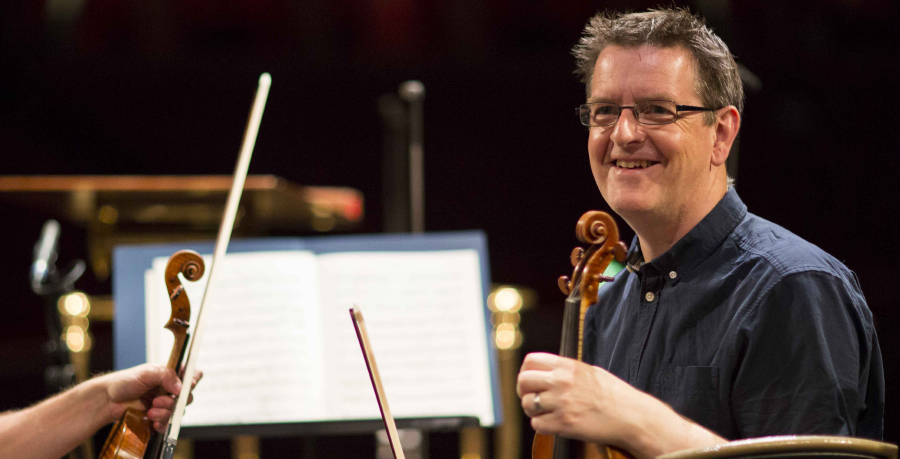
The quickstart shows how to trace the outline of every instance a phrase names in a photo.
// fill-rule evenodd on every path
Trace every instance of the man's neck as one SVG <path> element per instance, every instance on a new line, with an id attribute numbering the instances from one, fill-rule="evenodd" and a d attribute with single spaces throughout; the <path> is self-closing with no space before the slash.
<path id="1" fill-rule="evenodd" d="M 693 203 L 686 205 L 681 209 L 673 209 L 663 215 L 642 215 L 629 218 L 623 217 L 638 237 L 644 261 L 649 262 L 666 252 L 697 225 L 719 202 L 727 192 L 727 187 L 723 187 L 721 193 L 713 193 L 700 205 Z"/>

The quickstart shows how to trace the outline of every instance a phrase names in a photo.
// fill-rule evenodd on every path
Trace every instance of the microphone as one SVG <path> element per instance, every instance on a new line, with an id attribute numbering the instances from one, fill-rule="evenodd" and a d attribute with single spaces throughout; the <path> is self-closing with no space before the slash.
<path id="1" fill-rule="evenodd" d="M 41 294 L 45 289 L 43 284 L 47 283 L 55 272 L 55 263 L 57 256 L 57 251 L 60 232 L 60 224 L 55 220 L 51 219 L 44 223 L 40 238 L 35 244 L 34 249 L 33 262 L 31 268 L 31 282 L 32 288 L 35 292 Z"/>

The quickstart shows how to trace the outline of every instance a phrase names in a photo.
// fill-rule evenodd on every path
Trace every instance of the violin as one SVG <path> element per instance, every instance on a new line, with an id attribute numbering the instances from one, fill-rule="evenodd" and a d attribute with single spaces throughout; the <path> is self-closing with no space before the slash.
<path id="1" fill-rule="evenodd" d="M 603 274 L 613 259 L 623 263 L 627 252 L 626 246 L 619 240 L 618 228 L 610 215 L 600 211 L 589 211 L 580 218 L 576 226 L 576 237 L 583 243 L 591 244 L 587 251 L 577 246 L 571 253 L 570 260 L 574 268 L 572 278 L 565 276 L 558 278 L 558 286 L 567 296 L 563 322 L 560 356 L 583 360 L 583 335 L 585 314 L 590 306 L 598 301 L 599 282 L 608 282 L 614 279 Z M 535 434 L 532 451 L 532 459 L 634 459 L 626 452 L 611 446 L 599 446 L 593 443 L 587 443 L 550 435 Z"/>
<path id="2" fill-rule="evenodd" d="M 204 275 L 205 265 L 201 256 L 193 251 L 184 250 L 175 253 L 170 257 L 165 270 L 165 281 L 171 304 L 171 314 L 165 328 L 171 331 L 174 337 L 174 343 L 166 367 L 177 372 L 181 364 L 189 335 L 191 309 L 188 297 L 178 276 L 180 272 L 187 281 L 197 281 Z M 98 459 L 137 459 L 157 456 L 160 445 L 160 435 L 153 430 L 152 423 L 146 416 L 146 411 L 137 408 L 129 407 L 111 430 Z M 164 395 L 164 389 L 159 388 L 158 395 Z"/>

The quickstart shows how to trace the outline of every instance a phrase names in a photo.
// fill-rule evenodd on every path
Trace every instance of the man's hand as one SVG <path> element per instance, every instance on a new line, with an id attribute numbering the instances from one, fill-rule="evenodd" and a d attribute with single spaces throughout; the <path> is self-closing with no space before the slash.
<path id="1" fill-rule="evenodd" d="M 518 377 L 517 392 L 521 399 L 524 412 L 531 418 L 531 425 L 537 433 L 555 435 L 591 442 L 597 442 L 624 447 L 623 440 L 633 427 L 628 407 L 633 405 L 635 396 L 644 395 L 607 371 L 575 360 L 544 353 L 533 353 L 526 356 Z M 534 401 L 539 396 L 539 407 Z"/>
<path id="2" fill-rule="evenodd" d="M 122 416 L 127 408 L 133 407 L 147 412 L 147 416 L 152 422 L 155 430 L 163 432 L 175 409 L 175 399 L 172 395 L 177 396 L 181 393 L 182 384 L 175 372 L 161 365 L 146 364 L 112 373 L 96 378 L 96 382 L 102 384 L 106 391 L 108 400 L 107 405 L 109 422 L 115 422 Z M 202 371 L 196 371 L 192 384 L 192 389 L 202 377 Z M 161 385 L 167 394 L 158 395 L 158 389 Z M 192 401 L 193 396 L 189 395 L 188 404 Z"/>
<path id="3" fill-rule="evenodd" d="M 726 442 L 722 438 L 681 416 L 660 400 L 640 391 L 603 369 L 572 359 L 544 353 L 531 353 L 526 356 L 518 377 L 517 390 L 525 413 L 531 418 L 531 426 L 540 434 L 554 435 L 623 448 L 638 458 L 648 458 L 683 449 L 709 446 Z"/>

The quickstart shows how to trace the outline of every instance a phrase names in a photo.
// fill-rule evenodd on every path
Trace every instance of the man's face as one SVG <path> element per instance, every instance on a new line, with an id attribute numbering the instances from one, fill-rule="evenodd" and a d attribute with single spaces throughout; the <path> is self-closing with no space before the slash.
<path id="1" fill-rule="evenodd" d="M 711 159 L 715 137 L 715 126 L 704 126 L 702 112 L 683 112 L 675 123 L 664 125 L 646 125 L 637 123 L 632 110 L 624 109 L 616 125 L 590 128 L 588 147 L 592 171 L 601 193 L 612 209 L 625 218 L 656 218 L 671 219 L 691 212 L 691 206 L 701 205 L 711 191 Z M 588 102 L 612 102 L 624 107 L 646 100 L 668 100 L 680 105 L 703 105 L 694 91 L 695 79 L 694 61 L 689 52 L 680 47 L 662 48 L 647 46 L 628 48 L 609 46 L 599 55 L 593 74 L 591 92 Z"/>

